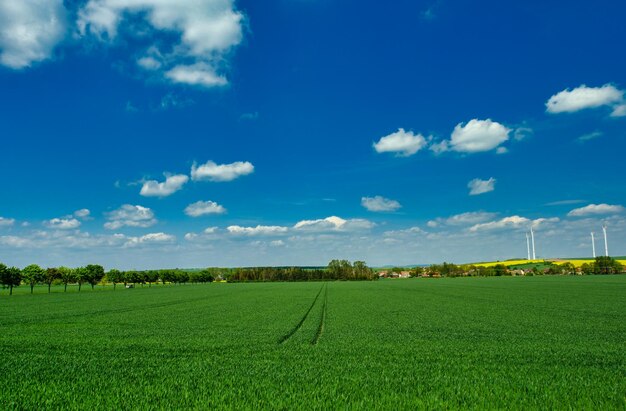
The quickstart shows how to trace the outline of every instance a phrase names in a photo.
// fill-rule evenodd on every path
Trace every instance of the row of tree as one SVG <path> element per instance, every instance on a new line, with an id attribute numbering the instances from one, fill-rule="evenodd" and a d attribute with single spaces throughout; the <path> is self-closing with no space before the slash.
<path id="1" fill-rule="evenodd" d="M 33 264 L 21 269 L 0 264 L 0 284 L 8 289 L 11 296 L 14 288 L 22 284 L 30 285 L 31 294 L 36 284 L 47 284 L 49 293 L 53 284 L 62 284 L 66 292 L 68 284 L 77 284 L 79 292 L 84 284 L 89 284 L 93 288 L 98 284 L 112 283 L 115 290 L 117 284 L 132 285 L 138 284 L 142 285 L 146 284 L 151 285 L 157 283 L 165 284 L 204 283 L 211 282 L 217 279 L 233 282 L 262 281 L 304 281 L 327 280 L 374 280 L 379 278 L 374 271 L 361 261 L 357 261 L 352 264 L 346 260 L 332 260 L 326 268 L 280 267 L 261 267 L 226 269 L 222 268 L 209 268 L 198 271 L 188 271 L 177 269 L 166 270 L 128 271 L 123 271 L 112 269 L 106 273 L 102 266 L 92 264 L 82 267 L 73 268 L 63 267 L 42 268 L 37 265 Z"/>
<path id="2" fill-rule="evenodd" d="M 362 261 L 332 260 L 326 268 L 282 267 L 257 267 L 228 269 L 224 268 L 209 268 L 198 271 L 187 271 L 178 269 L 138 271 L 122 271 L 114 269 L 106 272 L 102 266 L 92 264 L 82 267 L 73 268 L 63 267 L 42 268 L 34 263 L 22 269 L 0 264 L 0 285 L 9 289 L 11 295 L 14 287 L 24 284 L 30 286 L 31 294 L 36 284 L 46 284 L 50 293 L 52 284 L 62 284 L 66 292 L 68 284 L 77 284 L 79 292 L 84 284 L 89 284 L 93 288 L 99 283 L 112 283 L 115 289 L 117 284 L 150 285 L 157 283 L 166 284 L 205 283 L 220 279 L 232 282 L 269 281 L 377 280 L 379 275 Z M 458 265 L 444 262 L 426 267 L 415 267 L 410 270 L 411 276 L 417 277 L 426 275 L 440 277 L 481 276 L 504 276 L 513 275 L 517 270 L 513 270 L 502 264 L 492 266 Z M 596 257 L 595 262 L 583 264 L 579 271 L 572 263 L 554 264 L 550 263 L 542 269 L 535 267 L 524 270 L 524 275 L 536 275 L 545 274 L 550 275 L 585 274 L 614 274 L 624 272 L 624 267 L 612 257 Z M 389 271 L 399 273 L 405 269 L 396 267 Z"/>
<path id="3" fill-rule="evenodd" d="M 52 283 L 57 282 L 65 283 L 65 291 L 69 283 L 78 283 L 80 289 L 84 283 L 90 284 L 92 288 L 104 278 L 105 274 L 104 268 L 99 265 L 88 265 L 84 267 L 72 268 L 65 267 L 51 268 L 44 269 L 35 264 L 28 265 L 23 270 L 16 267 L 8 267 L 0 262 L 0 284 L 10 289 L 11 295 L 13 287 L 19 286 L 23 283 L 29 285 L 32 293 L 35 285 L 40 284 L 47 284 L 49 293 Z"/>
<path id="4" fill-rule="evenodd" d="M 239 268 L 225 274 L 225 278 L 230 282 L 265 281 L 307 281 L 340 280 L 346 281 L 363 280 L 376 280 L 378 277 L 375 272 L 362 261 L 356 261 L 352 263 L 346 260 L 332 260 L 326 268 L 280 267 L 261 267 Z"/>
<path id="5" fill-rule="evenodd" d="M 214 282 L 214 277 L 208 269 L 199 271 L 189 272 L 182 270 L 176 270 L 122 271 L 114 269 L 106 272 L 102 266 L 92 264 L 82 267 L 73 268 L 63 267 L 42 268 L 34 263 L 22 269 L 15 267 L 8 267 L 0 262 L 0 285 L 9 289 L 9 294 L 12 295 L 13 288 L 24 284 L 29 285 L 32 294 L 35 285 L 44 284 L 48 286 L 48 293 L 50 291 L 52 284 L 63 284 L 66 292 L 68 284 L 77 284 L 79 292 L 84 284 L 89 284 L 93 288 L 99 283 L 112 283 L 115 289 L 117 284 L 136 284 L 171 283 L 178 284 L 191 282 L 196 283 Z"/>
<path id="6" fill-rule="evenodd" d="M 521 267 L 516 269 L 507 266 L 503 264 L 497 264 L 492 266 L 458 265 L 450 263 L 435 264 L 428 267 L 416 267 L 410 270 L 411 276 L 415 277 L 424 275 L 442 277 L 481 276 L 508 276 L 516 274 L 531 275 L 567 275 L 584 274 L 588 275 L 593 274 L 599 275 L 604 274 L 615 274 L 624 272 L 624 266 L 614 259 L 610 257 L 601 256 L 596 258 L 594 262 L 588 263 L 583 263 L 579 270 L 572 262 L 558 263 L 546 262 L 544 268 L 538 268 L 535 264 L 528 268 Z M 394 268 L 389 271 L 400 273 L 401 268 Z"/>
<path id="7" fill-rule="evenodd" d="M 624 272 L 624 266 L 614 259 L 610 257 L 600 256 L 601 257 L 596 257 L 595 261 L 591 263 L 586 263 L 582 264 L 581 269 L 582 274 L 594 274 L 598 275 L 605 274 L 615 274 L 619 273 Z"/>

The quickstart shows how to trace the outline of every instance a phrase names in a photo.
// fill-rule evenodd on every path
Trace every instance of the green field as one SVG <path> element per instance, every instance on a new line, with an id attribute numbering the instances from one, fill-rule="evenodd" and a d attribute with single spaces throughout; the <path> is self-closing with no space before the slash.
<path id="1" fill-rule="evenodd" d="M 9 298 L 5 289 L 0 295 L 0 409 L 78 408 L 82 409 L 215 408 L 248 409 L 256 408 L 305 409 L 351 408 L 370 409 L 459 408 L 625 409 L 626 401 L 626 276 L 595 276 L 416 279 L 369 282 L 215 284 L 137 288 L 132 290 L 27 295 L 22 292 Z"/>

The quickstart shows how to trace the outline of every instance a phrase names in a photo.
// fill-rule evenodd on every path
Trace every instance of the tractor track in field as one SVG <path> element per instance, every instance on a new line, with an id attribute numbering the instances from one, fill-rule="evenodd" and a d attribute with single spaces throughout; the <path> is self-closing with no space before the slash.
<path id="1" fill-rule="evenodd" d="M 301 319 L 288 333 L 284 335 L 278 340 L 278 344 L 283 344 L 287 342 L 302 326 L 305 321 L 316 304 L 322 292 L 326 286 L 326 282 L 320 289 L 312 303 Z"/>
<path id="2" fill-rule="evenodd" d="M 327 289 L 327 285 L 325 288 L 324 297 L 320 321 L 317 331 L 315 335 L 311 341 L 311 345 L 317 345 L 318 342 L 324 330 L 325 323 L 327 312 L 327 296 L 328 292 Z"/>

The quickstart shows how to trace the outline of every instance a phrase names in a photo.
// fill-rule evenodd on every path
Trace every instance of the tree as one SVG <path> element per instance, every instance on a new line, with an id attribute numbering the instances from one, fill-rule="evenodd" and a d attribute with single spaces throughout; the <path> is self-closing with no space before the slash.
<path id="1" fill-rule="evenodd" d="M 593 270 L 595 274 L 615 274 L 623 272 L 624 268 L 619 262 L 611 257 L 601 256 L 597 256 L 593 265 L 594 269 Z"/>
<path id="2" fill-rule="evenodd" d="M 111 269 L 106 275 L 108 281 L 112 282 L 114 286 L 114 291 L 116 287 L 116 283 L 118 283 L 123 282 L 123 273 L 120 271 L 116 269 Z"/>
<path id="3" fill-rule="evenodd" d="M 146 281 L 149 285 L 150 288 L 151 284 L 157 282 L 159 278 L 159 274 L 157 271 L 153 270 L 148 270 L 150 271 L 146 271 L 144 277 Z"/>
<path id="4" fill-rule="evenodd" d="M 132 271 L 126 271 L 125 274 L 125 286 L 126 284 L 127 283 L 131 283 L 134 285 L 142 281 L 142 277 L 140 273 L 134 270 L 130 270 Z"/>
<path id="5" fill-rule="evenodd" d="M 103 267 L 99 265 L 89 264 L 84 269 L 85 277 L 85 281 L 89 283 L 93 290 L 95 285 L 99 282 L 104 278 L 105 272 Z"/>
<path id="6" fill-rule="evenodd" d="M 42 282 L 44 279 L 45 274 L 45 270 L 39 266 L 35 264 L 31 264 L 26 267 L 22 270 L 22 277 L 24 281 L 30 285 L 31 293 L 32 295 L 35 284 Z"/>
<path id="7" fill-rule="evenodd" d="M 497 264 L 493 266 L 494 275 L 497 276 L 504 276 L 509 275 L 509 271 L 507 267 L 503 264 Z"/>
<path id="8" fill-rule="evenodd" d="M 87 280 L 88 273 L 86 269 L 86 267 L 78 267 L 73 270 L 74 272 L 75 281 L 77 282 L 79 287 L 78 290 L 80 293 L 82 286 L 82 284 L 86 282 Z"/>
<path id="9" fill-rule="evenodd" d="M 16 267 L 12 267 L 8 268 L 3 264 L 0 263 L 0 283 L 4 286 L 9 287 L 9 295 L 13 295 L 12 294 L 13 287 L 19 286 L 21 283 L 21 273 L 20 269 Z"/>
<path id="10" fill-rule="evenodd" d="M 353 270 L 355 279 L 370 280 L 374 278 L 374 274 L 373 270 L 368 267 L 365 262 L 361 261 L 355 261 L 353 264 Z"/>
<path id="11" fill-rule="evenodd" d="M 415 266 L 410 272 L 411 277 L 419 277 L 423 274 L 424 270 L 424 268 L 423 267 Z"/>
<path id="12" fill-rule="evenodd" d="M 64 292 L 68 291 L 67 290 L 67 286 L 68 284 L 76 281 L 76 277 L 75 273 L 73 269 L 66 267 L 62 266 L 57 269 L 59 272 L 60 278 L 64 285 Z"/>
<path id="13" fill-rule="evenodd" d="M 189 275 L 187 272 L 183 271 L 177 271 L 177 279 L 178 283 L 181 283 L 186 284 L 189 280 Z"/>
<path id="14" fill-rule="evenodd" d="M 575 275 L 577 272 L 576 268 L 574 264 L 570 262 L 566 262 L 561 265 L 562 271 L 565 274 L 571 275 Z"/>
<path id="15" fill-rule="evenodd" d="M 588 275 L 594 273 L 594 264 L 584 263 L 581 266 L 581 270 L 582 274 Z"/>
<path id="16" fill-rule="evenodd" d="M 352 272 L 352 267 L 349 261 L 345 260 L 331 260 L 328 265 L 327 269 L 331 275 L 331 278 L 335 279 L 346 280 L 350 279 Z"/>
<path id="17" fill-rule="evenodd" d="M 48 293 L 52 292 L 51 291 L 51 285 L 54 281 L 55 280 L 60 278 L 60 273 L 58 269 L 56 268 L 47 268 L 45 271 L 44 277 L 44 281 L 48 286 Z"/>

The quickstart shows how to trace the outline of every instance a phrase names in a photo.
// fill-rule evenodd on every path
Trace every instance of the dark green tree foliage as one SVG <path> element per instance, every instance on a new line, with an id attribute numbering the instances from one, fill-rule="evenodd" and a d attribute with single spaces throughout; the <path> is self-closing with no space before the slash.
<path id="1" fill-rule="evenodd" d="M 44 281 L 48 286 L 48 293 L 52 292 L 51 291 L 51 286 L 54 281 L 58 279 L 60 279 L 60 271 L 56 268 L 47 268 L 45 271 L 44 277 Z"/>
<path id="2" fill-rule="evenodd" d="M 30 285 L 31 293 L 32 294 L 35 285 L 44 281 L 45 272 L 46 271 L 39 266 L 35 264 L 31 264 L 26 267 L 22 270 L 22 277 L 25 282 Z"/>
<path id="3" fill-rule="evenodd" d="M 113 283 L 114 291 L 116 287 L 117 282 L 118 283 L 124 282 L 123 281 L 123 273 L 120 271 L 116 269 L 111 269 L 106 275 L 106 280 L 109 282 Z"/>
<path id="4" fill-rule="evenodd" d="M 583 263 L 581 266 L 581 273 L 586 275 L 593 274 L 594 274 L 594 265 L 592 262 L 591 264 L 587 263 Z"/>
<path id="5" fill-rule="evenodd" d="M 485 277 L 498 276 L 506 276 L 511 275 L 510 270 L 503 264 L 499 264 L 487 267 L 483 266 L 465 265 L 458 265 L 451 263 L 443 262 L 445 263 L 432 265 L 423 270 L 431 276 L 451 277 L 472 276 L 481 276 Z"/>
<path id="6" fill-rule="evenodd" d="M 176 283 L 176 271 L 172 270 L 161 270 L 160 275 L 161 281 L 162 279 L 163 284 L 168 283 Z"/>
<path id="7" fill-rule="evenodd" d="M 209 269 L 205 269 L 198 272 L 198 282 L 202 283 L 206 283 L 213 282 L 215 279 Z"/>
<path id="8" fill-rule="evenodd" d="M 158 282 L 159 278 L 159 272 L 155 270 L 152 270 L 144 272 L 144 276 L 145 280 L 149 285 L 150 286 L 154 283 Z"/>
<path id="9" fill-rule="evenodd" d="M 309 281 L 332 280 L 373 280 L 378 278 L 375 272 L 368 267 L 363 261 L 356 261 L 353 266 L 348 260 L 333 260 L 329 264 L 326 270 L 317 268 L 308 269 L 300 267 L 258 267 L 242 268 L 236 269 L 232 272 L 224 273 L 229 282 L 264 281 Z"/>
<path id="10" fill-rule="evenodd" d="M 75 280 L 78 284 L 79 287 L 78 290 L 80 293 L 83 283 L 87 282 L 88 274 L 86 267 L 76 267 L 78 268 L 73 269 Z"/>
<path id="11" fill-rule="evenodd" d="M 562 264 L 550 264 L 544 274 L 551 275 L 569 275 L 576 274 L 576 268 L 571 262 L 567 262 Z"/>
<path id="12" fill-rule="evenodd" d="M 126 271 L 124 274 L 124 283 L 125 285 L 129 283 L 133 284 L 137 284 L 142 282 L 142 276 L 138 271 L 132 270 L 130 271 Z"/>
<path id="13" fill-rule="evenodd" d="M 610 257 L 600 256 L 596 258 L 593 264 L 593 274 L 615 274 L 620 273 L 624 271 L 624 267 L 616 260 Z"/>
<path id="14" fill-rule="evenodd" d="M 20 286 L 22 278 L 20 269 L 16 267 L 8 267 L 0 262 L 0 283 L 5 287 L 9 287 L 9 295 L 12 295 L 13 286 L 14 287 Z"/>
<path id="15" fill-rule="evenodd" d="M 105 274 L 104 268 L 100 265 L 90 264 L 84 267 L 85 273 L 85 281 L 90 284 L 93 290 L 94 286 L 100 282 L 104 278 Z"/>
<path id="16" fill-rule="evenodd" d="M 76 281 L 76 275 L 75 270 L 72 269 L 67 267 L 61 266 L 63 267 L 58 267 L 58 269 L 60 276 L 61 281 L 64 285 L 64 292 L 68 291 L 67 290 L 67 285 Z"/>

